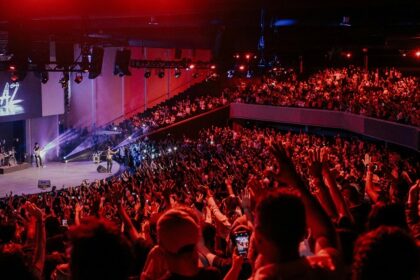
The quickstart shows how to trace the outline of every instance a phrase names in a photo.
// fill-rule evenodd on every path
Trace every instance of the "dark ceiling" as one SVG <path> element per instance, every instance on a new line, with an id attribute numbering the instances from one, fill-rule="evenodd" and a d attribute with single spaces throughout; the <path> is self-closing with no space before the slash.
<path id="1" fill-rule="evenodd" d="M 256 49 L 260 33 L 260 22 L 262 8 L 264 12 L 264 32 L 267 49 L 288 52 L 292 51 L 299 52 L 328 49 L 334 47 L 380 49 L 384 48 L 399 49 L 412 49 L 420 47 L 420 1 L 388 1 L 384 0 L 326 1 L 296 0 L 291 1 L 225 0 L 101 0 L 16 0 L 12 1 L 0 0 L 0 47 L 6 47 L 10 33 L 20 33 L 31 41 L 42 42 L 61 40 L 70 41 L 78 43 L 83 42 L 107 46 L 122 46 L 126 45 L 147 46 L 206 48 L 212 48 L 216 53 Z M 294 19 L 296 24 L 290 26 L 273 26 L 279 19 Z M 340 26 L 344 15 L 349 17 L 351 26 Z"/>

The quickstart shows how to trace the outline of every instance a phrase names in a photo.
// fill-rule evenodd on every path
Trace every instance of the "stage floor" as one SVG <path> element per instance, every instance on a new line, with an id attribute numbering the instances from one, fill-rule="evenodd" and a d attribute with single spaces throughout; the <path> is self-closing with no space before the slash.
<path id="1" fill-rule="evenodd" d="M 51 180 L 51 186 L 55 186 L 59 189 L 66 187 L 76 186 L 81 184 L 83 180 L 87 179 L 91 182 L 97 179 L 104 179 L 117 173 L 120 167 L 118 163 L 114 161 L 113 163 L 112 174 L 108 173 L 97 173 L 97 165 L 89 161 L 80 161 L 78 162 L 67 162 L 69 163 L 52 162 L 46 163 L 45 168 L 39 168 L 33 167 L 11 173 L 0 175 L 0 197 L 4 197 L 12 191 L 16 195 L 38 193 L 52 190 L 50 189 L 42 190 L 38 188 L 38 180 Z M 106 163 L 102 162 L 101 165 L 106 167 Z"/>

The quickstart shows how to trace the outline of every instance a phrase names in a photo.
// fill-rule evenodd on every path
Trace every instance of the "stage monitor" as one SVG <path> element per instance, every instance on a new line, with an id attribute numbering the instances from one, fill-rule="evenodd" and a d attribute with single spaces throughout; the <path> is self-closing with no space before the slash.
<path id="1" fill-rule="evenodd" d="M 49 180 L 38 180 L 38 187 L 39 189 L 43 189 L 43 190 L 47 189 L 51 187 L 51 181 Z"/>
<path id="2" fill-rule="evenodd" d="M 12 83 L 10 79 L 10 72 L 0 72 L 0 122 L 14 121 L 40 117 L 42 116 L 41 85 L 40 79 L 36 77 L 32 71 L 28 73 L 23 81 Z"/>

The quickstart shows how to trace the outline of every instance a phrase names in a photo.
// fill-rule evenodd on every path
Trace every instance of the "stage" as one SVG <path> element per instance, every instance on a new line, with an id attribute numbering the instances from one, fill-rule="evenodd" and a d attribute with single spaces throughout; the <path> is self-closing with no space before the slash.
<path id="1" fill-rule="evenodd" d="M 38 180 L 51 180 L 51 187 L 56 186 L 58 190 L 64 187 L 76 186 L 81 184 L 83 180 L 87 179 L 91 182 L 97 179 L 104 179 L 117 173 L 120 167 L 118 163 L 114 161 L 113 164 L 112 173 L 98 173 L 97 170 L 98 165 L 93 163 L 90 161 L 67 162 L 66 163 L 56 162 L 47 162 L 44 168 L 39 168 L 33 167 L 11 173 L 0 175 L 0 197 L 3 197 L 12 192 L 19 195 L 37 193 L 51 190 L 51 188 L 44 190 L 38 189 Z M 101 165 L 106 167 L 106 163 L 102 161 Z"/>

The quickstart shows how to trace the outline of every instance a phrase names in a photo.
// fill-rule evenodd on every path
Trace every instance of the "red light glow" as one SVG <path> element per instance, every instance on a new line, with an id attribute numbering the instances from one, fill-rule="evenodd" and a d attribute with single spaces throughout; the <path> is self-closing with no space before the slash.
<path id="1" fill-rule="evenodd" d="M 245 66 L 244 65 L 240 65 L 239 68 L 239 70 L 243 71 L 245 68 Z"/>
<path id="2" fill-rule="evenodd" d="M 415 56 L 418 58 L 420 58 L 420 50 L 419 50 L 415 52 Z"/>
<path id="3" fill-rule="evenodd" d="M 351 58 L 352 55 L 349 51 L 347 54 L 346 52 L 346 57 L 349 58 Z"/>
<path id="4" fill-rule="evenodd" d="M 250 54 L 246 54 L 245 58 L 246 56 L 246 59 L 250 59 L 251 55 Z"/>
<path id="5" fill-rule="evenodd" d="M 216 69 L 216 65 L 211 65 L 210 68 L 211 69 L 213 70 Z"/>
<path id="6" fill-rule="evenodd" d="M 194 64 L 190 64 L 188 68 L 190 69 L 194 69 L 195 67 L 195 65 Z"/>

